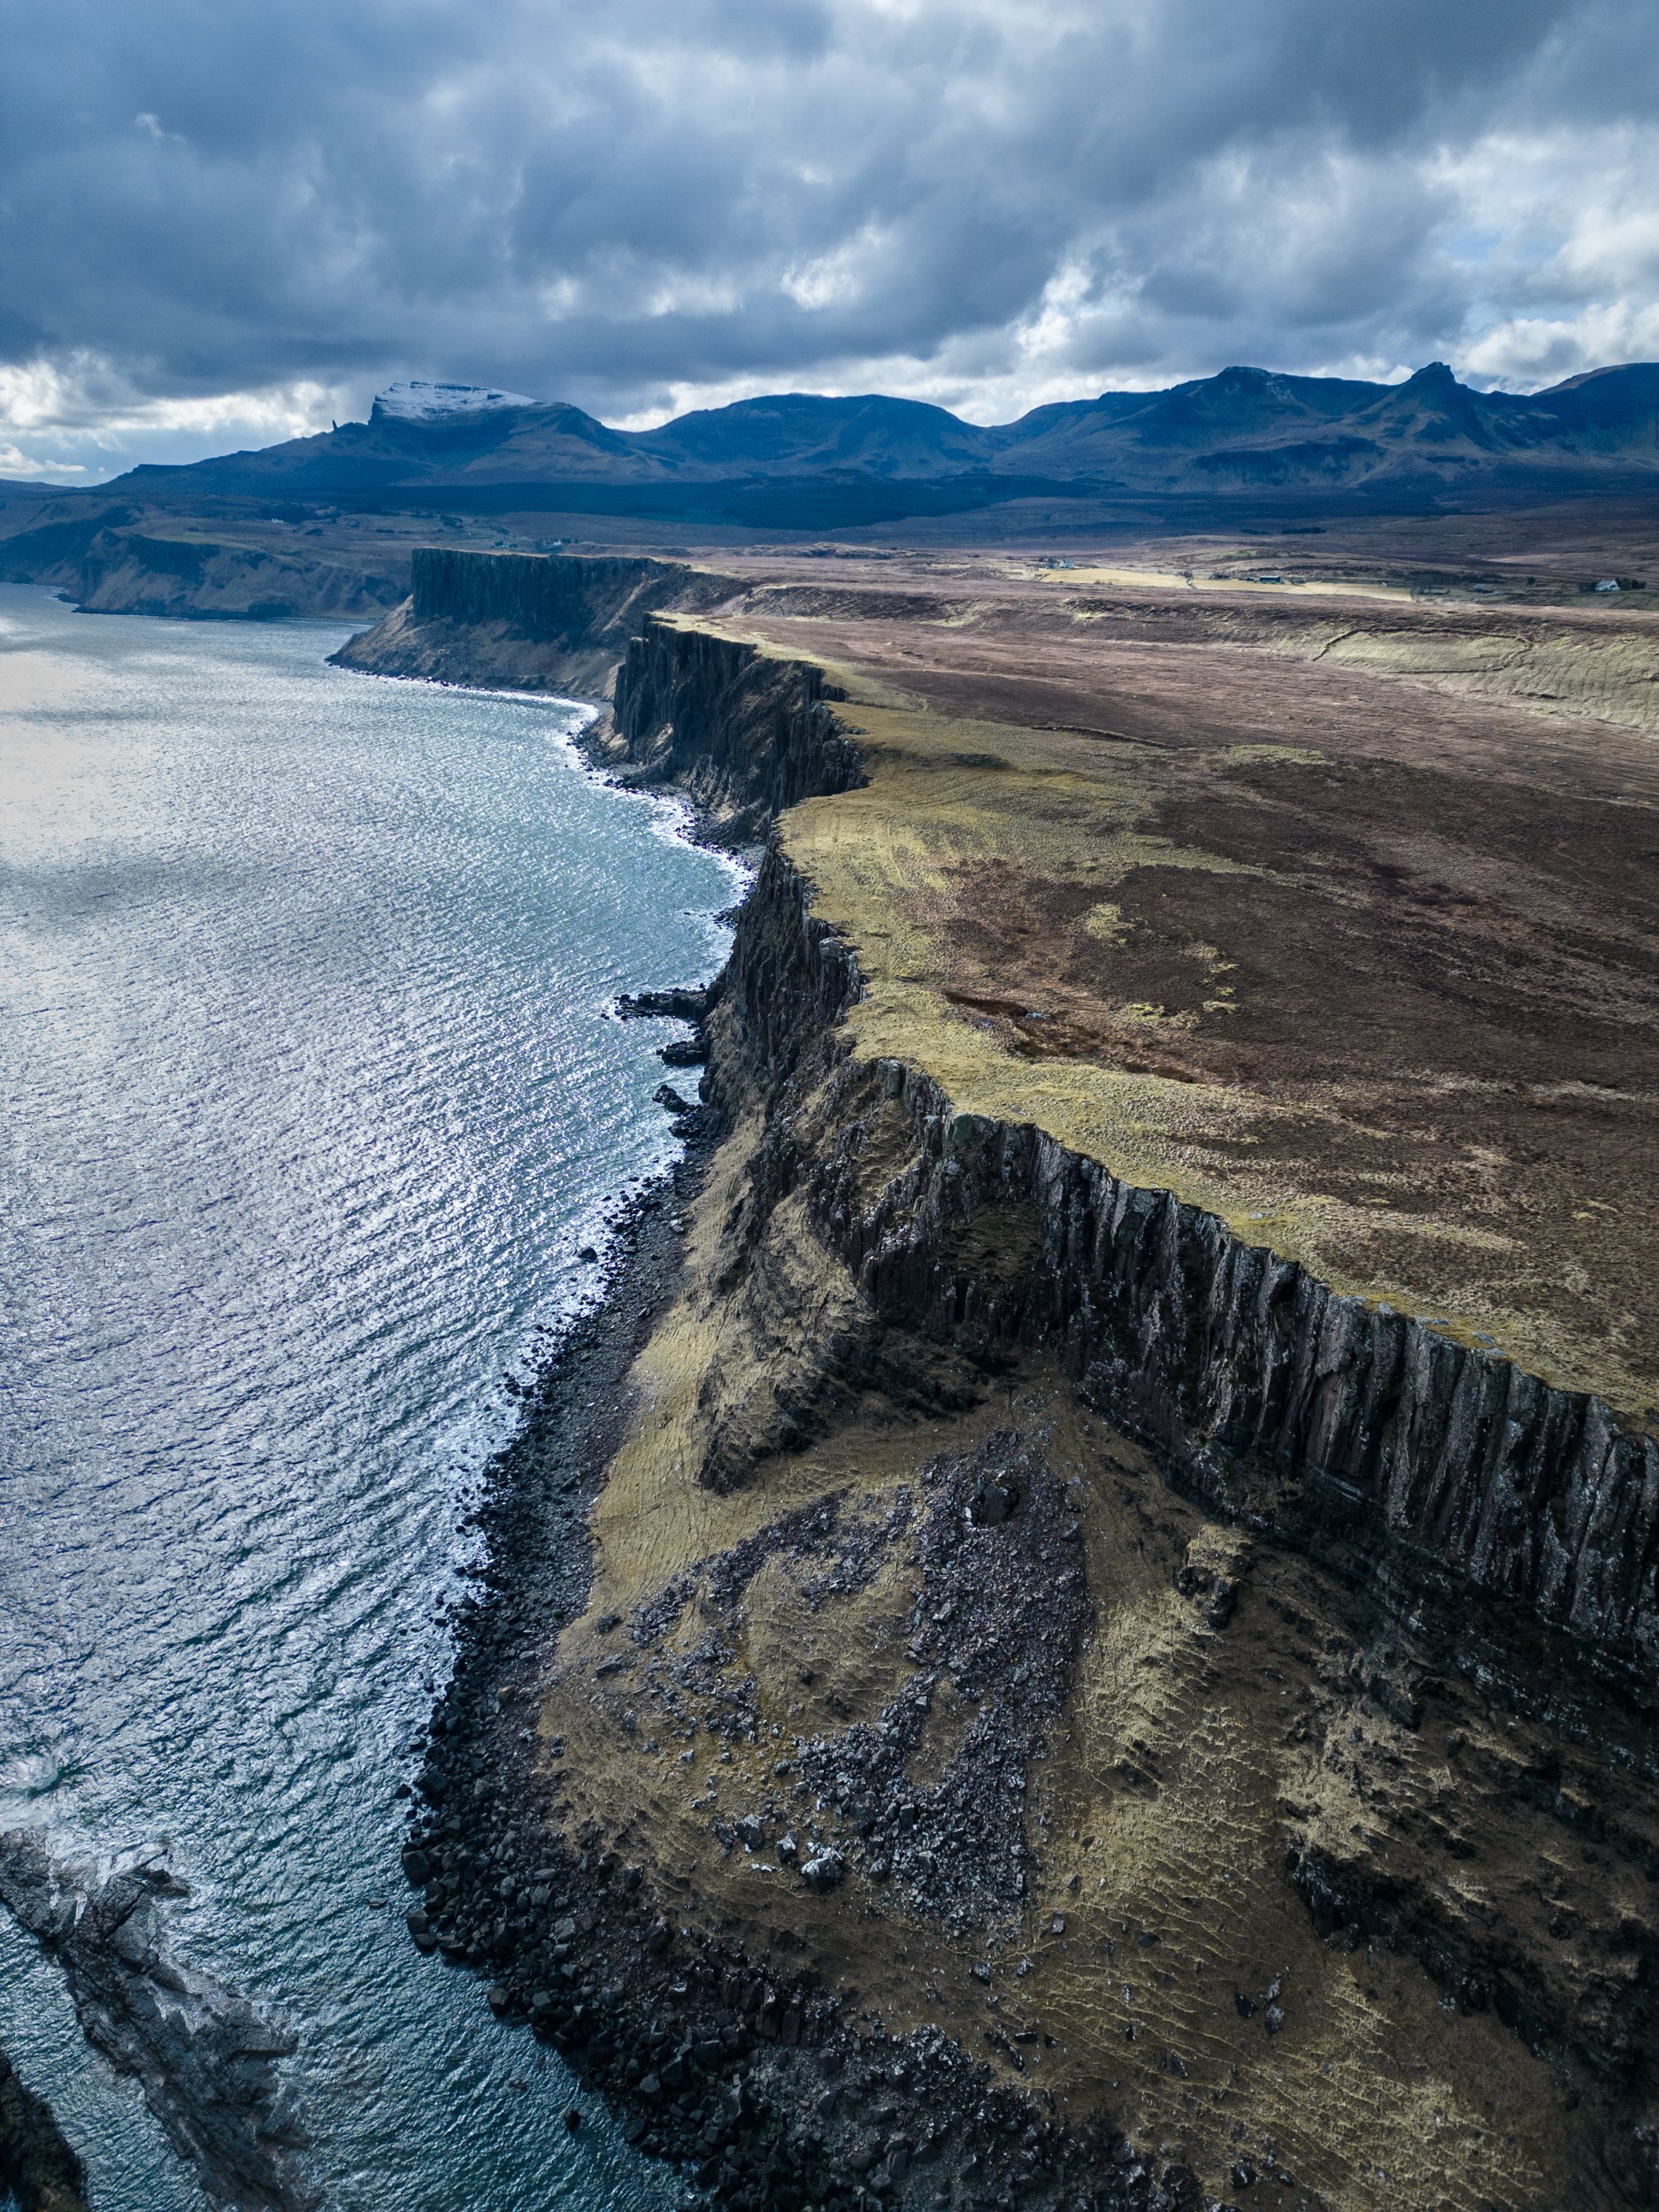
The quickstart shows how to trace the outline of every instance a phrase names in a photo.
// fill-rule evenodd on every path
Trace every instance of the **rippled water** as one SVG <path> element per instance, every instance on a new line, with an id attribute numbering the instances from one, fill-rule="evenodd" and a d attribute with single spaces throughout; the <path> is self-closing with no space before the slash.
<path id="1" fill-rule="evenodd" d="M 174 1920 L 180 1949 L 289 2016 L 327 2204 L 393 2212 L 652 2204 L 665 2187 L 596 2116 L 572 2143 L 559 2121 L 572 2088 L 557 2059 L 491 2022 L 479 1985 L 415 1954 L 402 1928 L 396 1788 L 447 1655 L 441 1608 L 464 1563 L 457 1504 L 510 1422 L 500 1379 L 592 1283 L 576 1256 L 618 1193 L 668 1159 L 654 1025 L 605 1018 L 618 990 L 705 977 L 722 956 L 731 871 L 687 843 L 665 805 L 609 790 L 582 771 L 567 742 L 580 713 L 560 703 L 379 682 L 325 665 L 342 631 L 79 617 L 39 591 L 0 590 L 0 1825 L 42 1822 L 62 1850 L 168 1839 L 196 1895 Z M 181 2212 L 201 2200 L 134 2094 L 86 2051 L 56 1971 L 9 1926 L 0 1936 L 0 2043 L 54 2105 L 88 2162 L 98 2212 Z"/>

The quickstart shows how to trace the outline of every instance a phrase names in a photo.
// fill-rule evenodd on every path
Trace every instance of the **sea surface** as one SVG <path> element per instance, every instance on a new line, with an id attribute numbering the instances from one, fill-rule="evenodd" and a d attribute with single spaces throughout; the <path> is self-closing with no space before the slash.
<path id="1" fill-rule="evenodd" d="M 459 1523 L 515 1417 L 503 1374 L 525 1374 L 600 1272 L 579 1259 L 624 1194 L 671 1159 L 655 1049 L 675 1028 L 610 1018 L 618 991 L 706 979 L 724 956 L 734 869 L 690 844 L 672 805 L 606 787 L 572 750 L 584 711 L 564 702 L 392 683 L 327 667 L 342 626 L 197 624 L 79 615 L 40 589 L 0 588 L 0 1827 L 38 1823 L 61 1854 L 167 1841 L 193 1897 L 173 1910 L 177 1950 L 285 2017 L 302 2039 L 293 2066 L 326 2204 L 374 2212 L 513 2212 L 664 2204 L 671 2178 L 635 2158 L 591 2100 L 574 2139 L 562 2124 L 575 2088 L 557 2056 L 491 2020 L 480 1984 L 415 1952 L 402 1924 L 400 1783 L 449 1657 L 445 1615 L 475 1563 Z M 58 1972 L 0 1912 L 0 2040 L 87 2160 L 96 2212 L 200 2212 L 201 2194 L 141 2101 L 83 2043 Z"/>

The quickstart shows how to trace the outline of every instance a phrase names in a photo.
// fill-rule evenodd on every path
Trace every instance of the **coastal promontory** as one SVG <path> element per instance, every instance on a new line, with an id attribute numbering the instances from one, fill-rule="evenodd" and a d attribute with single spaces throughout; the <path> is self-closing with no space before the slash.
<path id="1" fill-rule="evenodd" d="M 616 669 L 591 749 L 618 775 L 685 790 L 708 833 L 757 855 L 730 963 L 679 1058 L 708 1064 L 678 1193 L 645 1215 L 611 1301 L 552 1374 L 503 1480 L 495 1579 L 431 1756 L 411 1851 L 419 1939 L 489 1977 L 492 2003 L 557 2044 L 724 2202 L 1529 2206 L 1646 2203 L 1655 2185 L 1653 1681 L 1659 1487 L 1649 1219 L 1656 1077 L 1652 619 L 1601 605 L 1427 597 L 1371 573 L 1198 579 L 1168 564 L 1060 569 L 1002 558 L 841 564 L 549 562 L 563 631 L 501 595 L 524 580 L 451 554 L 354 663 L 460 648 L 476 615 L 487 680 L 556 680 L 565 652 Z"/>

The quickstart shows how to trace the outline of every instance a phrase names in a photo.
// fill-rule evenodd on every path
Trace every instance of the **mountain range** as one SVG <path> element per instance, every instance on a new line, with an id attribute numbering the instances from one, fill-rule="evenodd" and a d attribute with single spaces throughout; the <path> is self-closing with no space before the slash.
<path id="1" fill-rule="evenodd" d="M 771 396 L 693 412 L 644 432 L 612 429 L 577 407 L 463 386 L 399 384 L 378 397 L 365 423 L 177 468 L 141 467 L 105 488 L 157 495 L 364 496 L 446 493 L 504 495 L 543 492 L 637 495 L 642 510 L 672 507 L 701 486 L 883 486 L 918 496 L 920 505 L 972 503 L 1070 491 L 1162 501 L 1266 495 L 1334 495 L 1386 505 L 1659 489 L 1659 363 L 1596 369 L 1535 395 L 1474 390 L 1438 362 L 1393 385 L 1237 367 L 1156 392 L 1119 392 L 1037 408 L 1006 426 L 979 426 L 929 403 L 887 396 Z"/>

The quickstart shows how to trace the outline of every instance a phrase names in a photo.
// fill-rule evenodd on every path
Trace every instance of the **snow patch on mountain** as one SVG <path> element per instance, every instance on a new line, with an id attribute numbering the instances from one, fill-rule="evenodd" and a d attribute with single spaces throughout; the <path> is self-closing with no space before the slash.
<path id="1" fill-rule="evenodd" d="M 538 403 L 524 395 L 463 384 L 400 379 L 375 396 L 373 413 L 403 420 L 421 421 L 453 414 L 534 405 Z"/>

